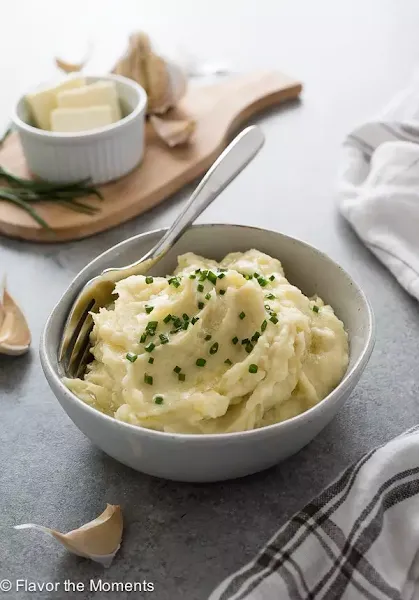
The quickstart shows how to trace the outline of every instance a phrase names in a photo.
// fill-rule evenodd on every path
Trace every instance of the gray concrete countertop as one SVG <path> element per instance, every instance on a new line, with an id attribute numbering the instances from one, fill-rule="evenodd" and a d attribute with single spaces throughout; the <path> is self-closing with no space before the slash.
<path id="1" fill-rule="evenodd" d="M 0 272 L 7 272 L 10 289 L 26 313 L 35 339 L 30 353 L 22 358 L 0 357 L 0 579 L 62 583 L 57 593 L 13 591 L 3 597 L 20 599 L 111 598 L 151 597 L 161 600 L 203 600 L 222 579 L 250 559 L 282 523 L 362 453 L 419 422 L 418 353 L 419 307 L 359 241 L 337 212 L 333 187 L 339 164 L 340 144 L 346 132 L 376 111 L 406 84 L 418 61 L 417 27 L 419 6 L 415 0 L 355 0 L 347 2 L 297 0 L 195 3 L 185 0 L 145 8 L 142 21 L 140 4 L 127 0 L 117 3 L 100 2 L 105 31 L 118 27 L 119 32 L 143 26 L 161 35 L 173 30 L 203 57 L 231 63 L 237 69 L 278 67 L 303 80 L 306 88 L 300 102 L 267 113 L 258 120 L 268 139 L 262 153 L 203 215 L 202 222 L 233 222 L 276 229 L 313 243 L 343 265 L 365 289 L 377 318 L 377 342 L 373 356 L 357 389 L 332 423 L 305 449 L 273 469 L 241 480 L 211 485 L 181 484 L 155 479 L 130 470 L 100 452 L 78 431 L 59 406 L 43 377 L 38 356 L 38 342 L 46 317 L 76 272 L 97 254 L 130 235 L 169 224 L 187 196 L 188 189 L 142 217 L 106 233 L 82 241 L 60 245 L 40 245 L 0 239 Z M 66 553 L 57 543 L 37 532 L 14 531 L 13 525 L 24 522 L 41 523 L 67 532 L 101 513 L 106 502 L 122 504 L 126 526 L 122 547 L 109 570 Z M 137 595 L 127 592 L 116 594 L 93 592 L 65 593 L 62 586 L 65 579 L 86 583 L 99 579 L 117 582 L 153 581 L 156 592 Z M 18 0 L 11 4 L 10 38 L 24 27 L 29 33 L 35 3 Z M 22 46 L 5 71 L 10 82 L 16 78 L 12 72 L 21 65 L 25 76 L 30 72 Z M 42 40 L 57 35 L 54 23 L 63 23 L 54 12 L 40 26 Z M 30 59 L 41 64 L 52 52 L 43 40 Z M 91 1 L 85 18 L 93 30 L 99 3 Z M 71 4 L 76 14 L 84 8 L 81 0 Z M 19 10 L 27 11 L 24 25 L 18 18 Z M 77 23 L 70 14 L 67 26 Z"/>

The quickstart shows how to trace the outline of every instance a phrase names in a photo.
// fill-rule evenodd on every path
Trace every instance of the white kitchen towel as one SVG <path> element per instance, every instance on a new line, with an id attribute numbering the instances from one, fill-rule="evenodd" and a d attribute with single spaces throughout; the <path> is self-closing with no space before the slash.
<path id="1" fill-rule="evenodd" d="M 247 565 L 226 579 L 210 596 L 211 600 L 419 600 L 419 425 L 363 457 L 360 461 L 348 469 L 318 497 L 308 504 L 278 531 L 263 550 Z"/>
<path id="2" fill-rule="evenodd" d="M 344 146 L 343 166 L 338 179 L 338 197 L 341 211 L 367 246 L 388 268 L 407 291 L 419 301 L 419 77 L 415 77 L 409 87 L 397 96 L 381 115 L 356 129 L 347 137 Z"/>

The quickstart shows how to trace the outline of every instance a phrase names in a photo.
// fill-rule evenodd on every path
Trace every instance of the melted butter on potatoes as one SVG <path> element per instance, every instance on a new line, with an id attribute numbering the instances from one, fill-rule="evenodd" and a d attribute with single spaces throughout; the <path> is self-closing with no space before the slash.
<path id="1" fill-rule="evenodd" d="M 89 365 L 84 379 L 64 379 L 66 385 L 83 401 L 105 413 L 132 424 L 168 432 L 195 433 L 219 433 L 253 429 L 288 419 L 305 411 L 319 402 L 341 381 L 348 365 L 348 343 L 343 324 L 320 298 L 310 299 L 286 280 L 280 261 L 255 250 L 242 253 L 230 253 L 220 263 L 189 253 L 179 257 L 176 272 L 170 277 L 132 276 L 117 283 L 116 290 L 118 296 L 114 304 L 94 315 L 94 327 L 91 337 L 94 360 Z"/>

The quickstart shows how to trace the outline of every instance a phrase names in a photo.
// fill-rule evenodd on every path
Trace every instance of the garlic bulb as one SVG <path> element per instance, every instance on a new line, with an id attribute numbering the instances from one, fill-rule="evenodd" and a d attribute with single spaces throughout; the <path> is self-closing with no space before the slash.
<path id="1" fill-rule="evenodd" d="M 150 115 L 150 122 L 157 135 L 171 148 L 188 142 L 195 129 L 196 123 L 192 120 L 185 120 L 163 119 L 154 115 Z"/>
<path id="2" fill-rule="evenodd" d="M 0 354 L 17 355 L 21 355 L 28 351 L 31 341 L 31 334 L 26 320 L 22 312 L 16 303 L 7 291 L 5 281 L 0 299 Z"/>
<path id="3" fill-rule="evenodd" d="M 65 534 L 60 533 L 59 531 L 42 526 L 29 523 L 15 526 L 14 529 L 35 529 L 52 536 L 57 540 L 68 550 L 74 554 L 87 558 L 100 563 L 106 567 L 110 566 L 113 559 L 120 547 L 122 537 L 123 525 L 123 520 L 120 506 L 107 504 L 105 511 L 95 519 L 80 527 Z"/>
<path id="4" fill-rule="evenodd" d="M 138 32 L 130 35 L 128 49 L 115 66 L 112 72 L 135 80 L 146 90 L 148 97 L 148 114 L 162 114 L 178 103 L 181 98 L 185 95 L 187 87 L 187 78 L 180 66 L 157 55 L 152 49 L 149 38 L 144 32 Z"/>

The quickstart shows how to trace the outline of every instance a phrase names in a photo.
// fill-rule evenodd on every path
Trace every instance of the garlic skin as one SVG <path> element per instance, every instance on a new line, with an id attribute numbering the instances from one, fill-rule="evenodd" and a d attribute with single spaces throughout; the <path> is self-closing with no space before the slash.
<path id="1" fill-rule="evenodd" d="M 0 299 L 0 354 L 15 355 L 13 356 L 21 355 L 27 352 L 30 346 L 31 340 L 31 334 L 26 320 L 22 312 L 17 304 L 8 292 L 6 288 L 6 284 L 4 281 L 2 293 Z"/>
<path id="2" fill-rule="evenodd" d="M 159 138 L 171 148 L 189 142 L 190 138 L 195 130 L 196 125 L 195 121 L 183 119 L 184 120 L 163 119 L 154 115 L 150 115 L 149 120 L 155 132 Z"/>
<path id="3" fill-rule="evenodd" d="M 65 534 L 53 529 L 38 525 L 29 523 L 14 526 L 15 529 L 35 529 L 53 537 L 58 541 L 69 551 L 75 555 L 90 559 L 101 564 L 105 567 L 109 567 L 120 547 L 122 538 L 123 526 L 123 519 L 120 506 L 107 504 L 107 506 L 103 513 L 93 520 L 85 524 L 80 527 Z"/>

